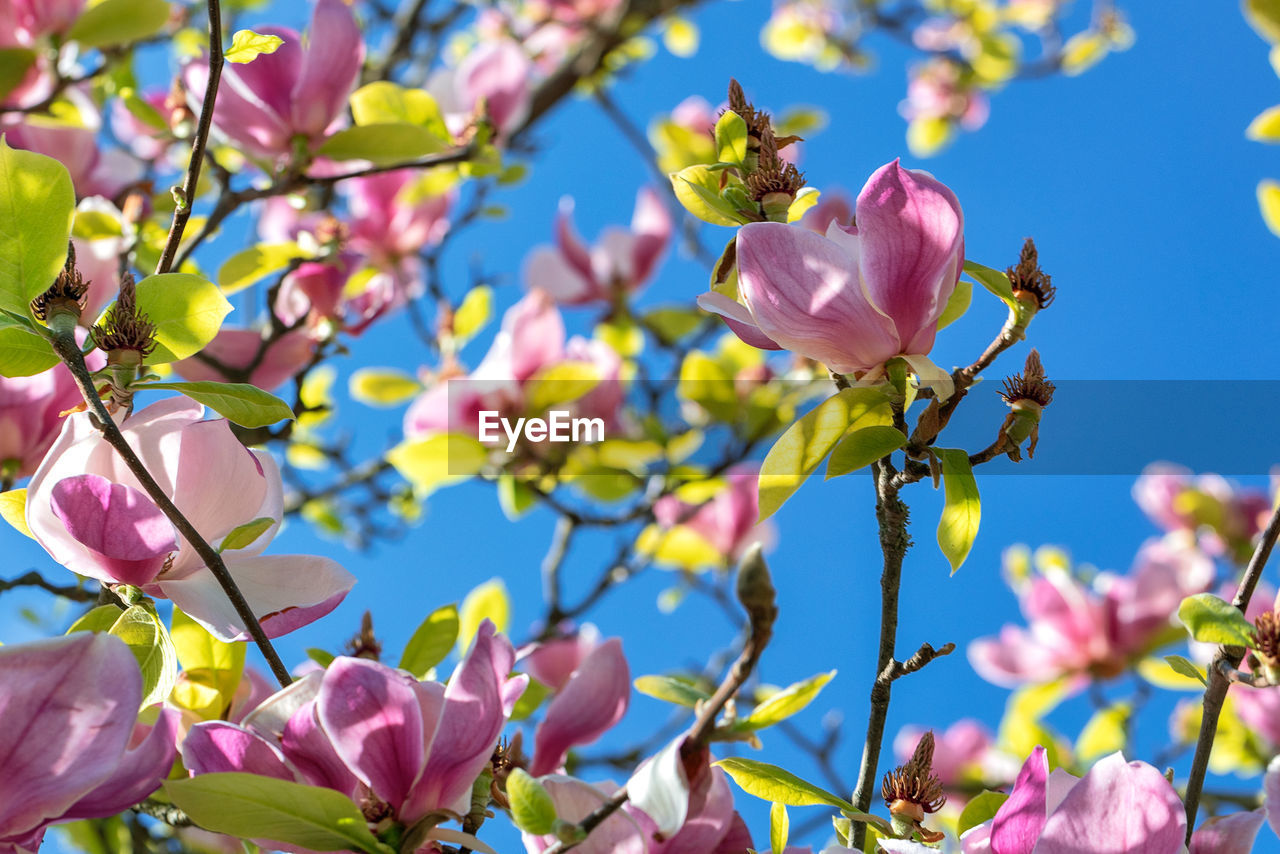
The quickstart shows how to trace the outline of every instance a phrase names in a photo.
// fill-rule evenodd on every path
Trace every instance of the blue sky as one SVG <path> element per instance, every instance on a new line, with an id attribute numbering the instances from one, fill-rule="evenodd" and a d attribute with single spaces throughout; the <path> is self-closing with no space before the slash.
<path id="1" fill-rule="evenodd" d="M 1252 117 L 1280 99 L 1280 85 L 1267 62 L 1267 48 L 1230 5 L 1128 3 L 1138 43 L 1082 76 L 1015 83 L 993 97 L 990 122 L 927 162 L 907 156 L 898 104 L 905 90 L 904 50 L 878 38 L 879 70 L 867 76 L 826 75 L 764 55 L 757 38 L 768 4 L 743 0 L 697 11 L 704 46 L 693 60 L 660 54 L 617 85 L 613 97 L 643 124 L 692 93 L 718 103 L 730 75 L 739 78 L 757 104 L 777 110 L 798 102 L 822 106 L 831 124 L 805 144 L 803 167 L 813 185 L 856 191 L 875 168 L 899 155 L 953 187 L 965 210 L 967 255 L 994 268 L 1013 263 L 1024 236 L 1034 236 L 1059 292 L 1057 302 L 1033 322 L 1031 337 L 1053 379 L 1086 391 L 1098 380 L 1173 380 L 1149 387 L 1133 383 L 1131 399 L 1089 419 L 1046 413 L 1040 442 L 1046 459 L 1057 445 L 1077 453 L 1178 419 L 1183 462 L 1197 468 L 1197 444 L 1232 448 L 1241 481 L 1262 486 L 1276 450 L 1258 451 L 1252 433 L 1267 434 L 1249 390 L 1196 406 L 1208 380 L 1276 380 L 1279 243 L 1261 222 L 1253 192 L 1258 179 L 1280 175 L 1280 155 L 1242 135 Z M 1036 463 L 1024 463 L 1016 476 L 978 476 L 984 500 L 982 529 L 966 565 L 953 578 L 933 539 L 942 498 L 925 483 L 907 491 L 916 542 L 905 565 L 899 656 L 922 643 L 967 642 L 1018 619 L 1014 598 L 999 579 L 1000 552 L 1012 543 L 1064 545 L 1078 561 L 1123 572 L 1143 540 L 1157 533 L 1129 498 L 1143 450 L 1138 442 L 1130 466 L 1110 475 L 1036 475 Z M 761 676 L 780 685 L 832 668 L 840 673 L 798 724 L 817 733 L 825 713 L 844 717 L 845 738 L 835 760 L 849 782 L 855 777 L 877 644 L 879 563 L 870 479 L 856 475 L 829 483 L 812 480 L 779 513 L 780 540 L 770 559 L 783 610 Z M 308 646 L 337 647 L 369 608 L 389 650 L 398 650 L 424 614 L 492 577 L 502 577 L 515 600 L 513 634 L 519 641 L 541 612 L 539 565 L 551 534 L 552 516 L 539 511 L 512 525 L 502 517 L 490 486 L 468 485 L 438 493 L 407 538 L 355 555 L 295 524 L 278 539 L 274 551 L 334 552 L 362 581 L 333 617 L 281 640 L 285 661 L 298 662 Z M 636 190 L 650 173 L 590 101 L 564 105 L 536 135 L 546 147 L 525 184 L 498 196 L 512 215 L 460 238 L 446 261 L 446 287 L 459 294 L 472 261 L 512 274 L 498 296 L 503 309 L 519 298 L 516 277 L 525 251 L 548 240 L 558 197 L 574 195 L 579 228 L 590 238 L 605 224 L 628 222 Z M 654 603 L 671 578 L 653 570 L 607 598 L 590 617 L 606 635 L 621 635 L 635 675 L 657 673 L 702 661 L 731 640 L 732 629 L 714 608 L 692 599 L 667 616 Z M 888 733 L 907 723 L 943 728 L 962 716 L 977 716 L 994 727 L 1008 693 L 978 679 L 959 652 L 896 684 Z M 944 366 L 971 362 L 1000 327 L 1006 310 L 980 290 L 968 315 L 940 335 L 933 359 Z M 413 370 L 428 357 L 399 319 L 356 342 L 340 370 L 373 364 Z M 690 302 L 705 288 L 705 272 L 689 259 L 670 257 L 643 303 Z M 359 452 L 376 453 L 398 429 L 399 412 L 378 413 L 344 401 L 342 413 Z M 583 538 L 567 564 L 568 599 L 589 585 L 615 546 L 611 535 Z M 586 754 L 650 733 L 664 717 L 659 702 L 636 695 L 618 737 Z M 816 776 L 779 735 L 765 735 L 761 758 Z M 1139 740 L 1149 752 L 1164 741 L 1167 702 L 1144 716 Z M 38 566 L 54 579 L 60 572 L 37 548 L 15 546 L 11 575 Z M 1088 701 L 1079 696 L 1052 719 L 1072 734 L 1088 714 Z M 768 834 L 765 813 L 746 795 L 740 799 L 761 848 Z M 1027 345 L 1019 345 L 990 375 L 994 381 L 1020 367 Z M 31 633 L 11 621 L 0 639 L 10 643 Z M 10 593 L 8 610 L 43 599 Z M 589 318 L 579 310 L 570 321 L 584 332 Z M 474 363 L 488 343 L 484 339 L 467 352 Z M 1257 850 L 1280 850 L 1272 838 Z"/>

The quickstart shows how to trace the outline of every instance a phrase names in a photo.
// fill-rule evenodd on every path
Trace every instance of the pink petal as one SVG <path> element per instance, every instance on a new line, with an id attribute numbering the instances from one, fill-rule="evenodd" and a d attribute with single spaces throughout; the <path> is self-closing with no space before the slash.
<path id="1" fill-rule="evenodd" d="M 162 709 L 153 726 L 135 726 L 135 738 L 139 732 L 144 733 L 141 742 L 127 751 L 111 777 L 75 804 L 64 818 L 100 818 L 114 815 L 143 800 L 157 790 L 172 768 L 177 751 L 178 728 L 181 716 L 175 709 Z"/>
<path id="2" fill-rule="evenodd" d="M 574 849 L 581 854 L 647 854 L 645 839 L 634 818 L 624 810 L 617 810 L 589 835 L 586 841 Z M 601 805 L 606 798 L 606 792 L 579 780 L 564 776 L 548 776 L 540 780 L 555 804 L 558 818 L 568 822 L 579 822 Z M 554 836 L 535 837 L 525 834 L 524 841 L 527 851 L 542 852 L 556 841 Z M 617 787 L 604 787 L 610 795 Z"/>
<path id="3" fill-rule="evenodd" d="M 1170 784 L 1154 767 L 1142 762 L 1127 762 L 1119 752 L 1102 759 L 1073 787 L 1047 821 L 1034 854 L 1069 854 L 1083 850 L 1105 854 L 1165 854 L 1179 850 L 1185 837 L 1186 819 L 1182 802 Z"/>
<path id="4" fill-rule="evenodd" d="M 255 733 L 240 726 L 220 721 L 201 722 L 192 727 L 182 745 L 183 765 L 194 775 L 210 773 L 243 772 L 293 782 L 296 778 L 277 747 Z"/>
<path id="5" fill-rule="evenodd" d="M 530 773 L 539 776 L 558 769 L 571 748 L 593 742 L 620 720 L 627 710 L 630 692 L 630 672 L 618 638 L 610 638 L 590 653 L 562 691 L 548 705 L 544 719 L 536 730 L 534 758 Z"/>
<path id="6" fill-rule="evenodd" d="M 256 357 L 262 337 L 257 331 L 224 327 L 202 352 L 233 371 L 228 374 L 194 356 L 174 363 L 175 370 L 185 379 L 193 381 L 246 381 L 243 373 Z M 303 329 L 287 333 L 269 346 L 261 360 L 248 376 L 247 381 L 265 390 L 273 390 L 291 379 L 307 365 L 315 351 L 315 343 Z"/>
<path id="7" fill-rule="evenodd" d="M 296 73 L 299 37 L 297 33 L 279 28 L 262 28 L 261 33 L 279 35 L 285 42 L 274 54 L 260 56 L 252 63 L 224 67 L 215 104 L 214 121 L 218 133 L 249 148 L 255 154 L 273 157 L 290 153 L 292 132 L 287 121 L 287 99 L 290 86 Z M 182 72 L 193 109 L 199 111 L 209 79 L 207 62 L 203 58 L 187 63 Z"/>
<path id="8" fill-rule="evenodd" d="M 1048 774 L 1047 754 L 1043 747 L 1037 746 L 1023 765 L 1016 779 L 1010 796 L 1000 808 L 993 819 L 991 837 L 992 850 L 1001 854 L 1030 854 L 1046 823 L 1046 790 Z"/>
<path id="9" fill-rule="evenodd" d="M 724 772 L 717 768 L 710 768 L 705 771 L 690 795 L 688 817 L 678 832 L 664 842 L 654 840 L 649 847 L 650 854 L 701 854 L 715 850 L 716 846 L 729 832 L 736 816 L 733 805 L 733 795 Z"/>
<path id="10" fill-rule="evenodd" d="M 359 74 L 365 56 L 365 45 L 350 6 L 340 0 L 317 0 L 308 32 L 308 42 L 298 79 L 291 93 L 291 122 L 293 131 L 315 137 L 323 134 L 346 107 L 347 98 Z"/>
<path id="11" fill-rule="evenodd" d="M 856 260 L 839 244 L 804 229 L 776 223 L 751 223 L 740 229 L 737 240 L 740 292 L 760 331 L 786 349 L 821 362 L 841 373 L 870 369 L 903 352 L 918 352 L 902 349 L 892 322 L 869 301 L 859 282 Z"/>
<path id="12" fill-rule="evenodd" d="M 402 805 L 423 769 L 425 750 L 422 714 L 410 676 L 370 660 L 342 657 L 335 660 L 327 670 L 316 704 L 317 717 L 342 762 L 380 797 L 394 806 Z"/>
<path id="13" fill-rule="evenodd" d="M 514 662 L 514 651 L 505 637 L 496 637 L 493 623 L 484 620 L 470 649 L 449 680 L 426 767 L 413 789 L 410 801 L 402 812 L 401 819 L 411 822 L 431 810 L 451 807 L 470 791 L 471 785 L 487 763 L 513 705 L 527 682 L 527 677 L 507 678 Z"/>
<path id="14" fill-rule="evenodd" d="M 112 775 L 122 759 L 132 733 L 143 686 L 136 661 L 124 642 L 108 634 L 76 633 L 65 637 L 0 648 L 0 718 L 5 721 L 0 734 L 0 837 L 20 835 L 60 816 Z"/>
<path id="15" fill-rule="evenodd" d="M 579 305 L 601 297 L 602 292 L 592 278 L 585 277 L 567 261 L 565 256 L 551 247 L 543 246 L 533 250 L 524 263 L 524 280 L 528 288 L 544 291 L 557 303 L 567 305 Z"/>
<path id="16" fill-rule="evenodd" d="M 893 320 L 905 353 L 929 353 L 938 320 L 961 273 L 963 261 L 963 215 L 955 195 L 946 186 L 923 172 L 904 170 L 896 160 L 874 172 L 859 195 L 856 206 L 856 218 L 861 245 L 860 270 L 867 297 Z"/>
<path id="17" fill-rule="evenodd" d="M 578 670 L 586 656 L 600 643 L 597 629 L 589 624 L 578 631 L 566 637 L 557 638 L 521 649 L 518 658 L 522 669 L 555 693 L 560 693 L 574 672 Z"/>
<path id="18" fill-rule="evenodd" d="M 565 331 L 563 319 L 550 296 L 542 291 L 534 290 L 529 293 L 504 314 L 500 332 L 482 363 L 473 374 L 474 379 L 513 379 L 522 382 L 544 367 L 558 362 L 563 358 L 565 343 Z M 490 376 L 485 369 L 487 364 L 499 370 Z M 498 376 L 505 365 L 506 376 Z"/>
<path id="19" fill-rule="evenodd" d="M 238 557 L 234 551 L 225 555 L 228 568 L 269 637 L 278 637 L 316 620 L 334 610 L 355 583 L 354 577 L 333 560 L 321 556 L 299 555 L 281 555 Z M 162 594 L 222 641 L 246 640 L 247 631 L 211 572 L 202 571 L 174 581 L 162 578 L 158 584 Z"/>
<path id="20" fill-rule="evenodd" d="M 162 569 L 168 556 L 178 549 L 175 529 L 162 512 L 141 493 L 124 484 L 114 483 L 96 474 L 85 474 L 57 481 L 50 493 L 52 510 L 72 537 L 92 554 L 90 565 L 76 563 L 80 570 L 91 569 L 92 578 L 140 586 L 149 583 Z"/>
<path id="21" fill-rule="evenodd" d="M 591 280 L 593 276 L 593 265 L 590 251 L 586 246 L 574 227 L 573 216 L 574 202 L 572 197 L 565 196 L 560 201 L 555 223 L 555 234 L 556 246 L 568 267 L 585 279 Z"/>
<path id="22" fill-rule="evenodd" d="M 281 750 L 286 758 L 308 782 L 336 790 L 351 797 L 356 796 L 359 782 L 336 751 L 329 737 L 321 727 L 317 718 L 315 701 L 306 704 L 288 719 L 281 740 Z"/>
<path id="23" fill-rule="evenodd" d="M 531 94 L 530 83 L 533 67 L 523 49 L 515 42 L 506 39 L 499 41 L 487 41 L 472 49 L 457 70 L 456 83 L 466 104 L 475 105 L 484 100 L 489 118 L 501 133 L 511 132 L 520 124 L 528 113 Z"/>
<path id="24" fill-rule="evenodd" d="M 721 316 L 734 334 L 745 343 L 758 349 L 779 350 L 783 348 L 760 330 L 747 307 L 736 301 L 716 292 L 708 292 L 698 296 L 697 303 L 704 310 Z"/>
<path id="25" fill-rule="evenodd" d="M 1193 834 L 1190 847 L 1190 854 L 1248 854 L 1252 851 L 1258 834 L 1265 819 L 1264 809 L 1254 810 L 1207 819 Z"/>
<path id="26" fill-rule="evenodd" d="M 673 227 L 670 213 L 660 197 L 648 186 L 639 191 L 631 223 L 631 230 L 635 237 L 632 256 L 631 273 L 634 286 L 649 280 L 670 239 Z"/>

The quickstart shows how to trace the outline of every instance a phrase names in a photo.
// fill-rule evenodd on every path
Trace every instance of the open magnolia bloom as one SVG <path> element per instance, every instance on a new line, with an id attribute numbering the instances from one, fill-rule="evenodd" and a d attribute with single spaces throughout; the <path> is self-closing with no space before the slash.
<path id="1" fill-rule="evenodd" d="M 222 772 L 243 772 L 333 789 L 353 799 L 372 823 L 390 819 L 408 828 L 437 809 L 467 814 L 474 781 L 490 761 L 500 733 L 529 679 L 524 676 L 508 677 L 515 658 L 512 645 L 485 620 L 470 649 L 445 685 L 433 681 L 419 682 L 412 675 L 371 660 L 340 656 L 324 672 L 315 672 L 269 698 L 239 725 L 218 721 L 194 725 L 181 748 L 185 767 L 194 775 Z"/>
<path id="2" fill-rule="evenodd" d="M 0 648 L 0 713 L 6 725 L 0 728 L 0 755 L 4 772 L 0 777 L 0 852 L 12 854 L 37 851 L 49 823 L 115 815 L 152 794 L 169 772 L 174 759 L 177 713 L 164 709 L 151 727 L 136 724 L 143 685 L 137 662 L 123 640 L 107 634 L 77 632 L 68 636 Z"/>
<path id="3" fill-rule="evenodd" d="M 203 421 L 204 407 L 182 396 L 151 404 L 120 423 L 121 432 L 152 475 L 198 532 L 216 549 L 235 528 L 260 519 L 264 526 L 250 542 L 230 543 L 222 552 L 223 560 L 268 636 L 280 636 L 333 611 L 353 585 L 355 578 L 332 559 L 318 556 L 261 554 L 278 530 L 283 514 L 283 492 L 278 468 L 268 453 L 248 450 L 236 439 L 225 419 Z M 87 413 L 67 417 L 61 433 L 30 483 L 25 519 L 33 535 L 58 564 L 107 584 L 127 584 L 140 587 L 149 595 L 167 598 L 221 640 L 246 639 L 247 631 L 212 572 L 147 495 L 121 458 L 91 424 Z"/>
<path id="4" fill-rule="evenodd" d="M 820 362 L 839 373 L 877 376 L 889 360 L 900 356 L 927 382 L 940 383 L 940 391 L 950 394 L 945 372 L 928 360 L 940 318 L 963 269 L 963 216 L 958 200 L 949 189 L 926 173 L 904 169 L 896 160 L 876 170 L 858 196 L 854 226 L 832 221 L 824 237 L 800 226 L 768 222 L 747 224 L 740 229 L 736 242 L 738 297 L 714 291 L 698 297 L 700 307 L 723 316 L 732 330 L 746 343 L 765 349 L 786 349 Z"/>

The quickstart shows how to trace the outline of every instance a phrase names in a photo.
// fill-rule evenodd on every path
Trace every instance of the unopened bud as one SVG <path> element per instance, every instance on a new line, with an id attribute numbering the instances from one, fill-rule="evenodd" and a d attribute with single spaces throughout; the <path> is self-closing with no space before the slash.
<path id="1" fill-rule="evenodd" d="M 776 591 L 771 578 L 771 574 L 763 555 L 763 546 L 759 543 L 754 543 L 748 548 L 741 560 L 738 573 L 736 590 L 738 599 L 750 616 L 753 627 L 771 628 L 777 614 L 776 599 Z"/>

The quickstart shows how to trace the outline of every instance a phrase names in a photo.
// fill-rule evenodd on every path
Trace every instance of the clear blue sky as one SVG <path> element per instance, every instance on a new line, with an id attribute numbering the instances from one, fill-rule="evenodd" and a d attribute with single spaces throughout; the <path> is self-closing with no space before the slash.
<path id="1" fill-rule="evenodd" d="M 718 103 L 730 75 L 740 79 L 756 103 L 776 110 L 801 101 L 826 108 L 831 125 L 806 143 L 803 166 L 814 186 L 840 185 L 855 192 L 874 168 L 899 155 L 953 187 L 965 210 L 967 255 L 995 268 L 1012 263 L 1024 237 L 1034 235 L 1059 299 L 1033 323 L 1031 336 L 1053 380 L 1170 380 L 1088 420 L 1046 413 L 1040 444 L 1047 457 L 1056 445 L 1083 454 L 1120 436 L 1169 425 L 1168 405 L 1175 404 L 1183 461 L 1198 469 L 1196 444 L 1244 446 L 1235 474 L 1258 486 L 1277 456 L 1255 454 L 1251 433 L 1269 431 L 1251 418 L 1252 403 L 1193 405 L 1205 388 L 1190 381 L 1276 380 L 1279 243 L 1262 225 L 1253 194 L 1259 178 L 1280 175 L 1280 153 L 1243 138 L 1252 117 L 1280 99 L 1280 85 L 1267 62 L 1267 47 L 1246 25 L 1233 4 L 1127 4 L 1138 43 L 1079 78 L 1016 83 L 994 96 L 989 124 L 926 162 L 909 158 L 897 109 L 905 88 L 904 53 L 881 39 L 879 71 L 867 76 L 826 75 L 764 55 L 756 37 L 768 4 L 746 0 L 709 6 L 696 14 L 704 42 L 696 59 L 680 60 L 662 52 L 615 89 L 615 99 L 643 123 L 693 93 Z M 1018 618 L 1014 598 L 999 579 L 1000 551 L 1014 542 L 1061 544 L 1080 561 L 1123 572 L 1142 540 L 1157 533 L 1129 499 L 1140 457 L 1112 475 L 1037 476 L 1032 462 L 1013 476 L 980 476 L 984 523 L 968 563 L 952 578 L 933 540 L 941 499 L 925 483 L 907 491 L 917 541 L 906 561 L 899 654 L 925 641 L 961 645 Z M 825 484 L 813 479 L 777 516 L 782 535 L 771 559 L 782 610 L 762 678 L 782 685 L 829 668 L 840 674 L 798 722 L 815 733 L 828 709 L 844 714 L 846 736 L 837 761 L 847 780 L 854 780 L 875 657 L 879 566 L 870 478 L 857 476 Z M 537 511 L 513 526 L 502 517 L 491 487 L 473 484 L 439 493 L 408 538 L 355 555 L 295 524 L 277 540 L 273 550 L 335 552 L 361 581 L 333 617 L 281 640 L 285 660 L 298 662 L 308 646 L 337 647 L 370 608 L 388 648 L 397 651 L 425 613 L 494 576 L 502 576 L 515 601 L 513 633 L 520 640 L 541 612 L 539 565 L 551 534 L 551 516 Z M 548 147 L 524 185 L 500 195 L 512 216 L 461 238 L 448 258 L 446 286 L 459 293 L 472 257 L 482 257 L 485 270 L 516 273 L 526 250 L 548 240 L 558 196 L 575 195 L 579 227 L 590 238 L 605 224 L 628 222 L 636 190 L 650 175 L 621 137 L 588 101 L 562 107 L 537 134 Z M 730 628 L 716 610 L 692 599 L 670 616 L 653 605 L 670 578 L 652 571 L 605 600 L 590 617 L 606 635 L 622 635 L 635 676 L 700 662 L 730 640 Z M 1008 693 L 985 684 L 958 653 L 896 684 L 888 733 L 909 722 L 942 728 L 965 715 L 995 725 Z M 941 334 L 933 359 L 944 366 L 971 362 L 1003 322 L 1004 307 L 980 291 L 968 316 Z M 393 321 L 357 342 L 341 370 L 377 363 L 414 370 L 424 358 L 404 321 Z M 672 257 L 645 296 L 646 303 L 692 301 L 705 287 L 706 275 L 694 262 Z M 373 454 L 398 430 L 399 412 L 373 413 L 347 401 L 342 412 L 359 448 Z M 582 540 L 566 568 L 570 593 L 589 584 L 615 546 L 610 536 Z M 665 718 L 659 702 L 637 695 L 618 736 L 643 736 Z M 1151 749 L 1164 742 L 1167 718 L 1158 702 L 1142 719 L 1140 741 Z M 34 565 L 56 579 L 61 571 L 25 542 L 13 550 L 12 575 Z M 1080 696 L 1051 719 L 1073 735 L 1089 710 Z M 766 734 L 759 758 L 787 765 L 793 760 L 783 736 Z M 767 846 L 767 823 L 757 801 L 740 797 L 760 848 Z M 503 309 L 519 298 L 514 276 L 498 293 Z M 11 643 L 31 634 L 11 620 L 0 639 Z M 1025 344 L 999 364 L 1010 373 L 1021 365 Z M 6 612 L 41 599 L 10 593 Z M 818 778 L 802 760 L 792 769 Z M 488 342 L 468 350 L 473 364 Z M 1257 850 L 1280 850 L 1272 838 Z"/>

